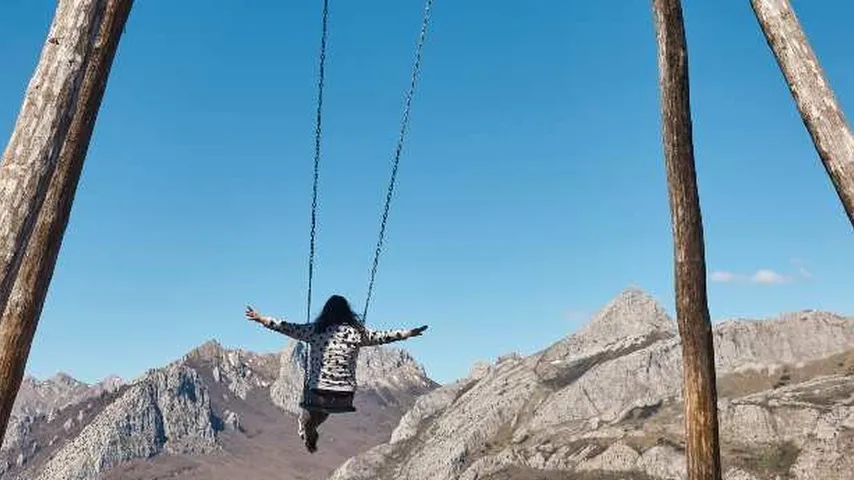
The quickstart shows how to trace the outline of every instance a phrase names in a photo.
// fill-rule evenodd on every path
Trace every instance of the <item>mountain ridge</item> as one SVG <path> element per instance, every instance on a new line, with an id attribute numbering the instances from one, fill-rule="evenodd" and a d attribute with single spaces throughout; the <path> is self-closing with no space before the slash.
<path id="1" fill-rule="evenodd" d="M 684 479 L 685 475 L 681 415 L 681 347 L 674 322 L 649 295 L 629 288 L 606 305 L 588 324 L 529 357 L 513 356 L 476 371 L 468 378 L 441 387 L 419 398 L 392 434 L 391 440 L 347 461 L 332 475 L 331 480 L 475 480 L 562 478 L 567 475 L 590 478 Z M 854 319 L 826 312 L 806 311 L 784 314 L 769 321 L 725 322 L 713 326 L 721 392 L 721 418 L 727 479 L 750 480 L 764 478 L 763 462 L 774 463 L 774 474 L 794 475 L 797 479 L 842 479 L 827 472 L 849 467 L 840 452 L 854 452 L 846 432 L 854 416 L 854 342 Z M 739 424 L 754 425 L 761 421 L 764 425 L 756 443 L 741 442 Z M 789 416 L 802 419 L 797 428 L 779 430 Z M 834 440 L 816 440 L 817 435 L 829 436 Z M 821 472 L 825 476 L 811 477 L 809 471 Z M 821 419 L 820 425 L 807 419 Z"/>
<path id="2" fill-rule="evenodd" d="M 0 480 L 56 480 L 68 478 L 179 478 L 184 480 L 238 478 L 327 478 L 334 480 L 524 480 L 575 477 L 591 479 L 685 479 L 681 399 L 681 348 L 675 322 L 652 296 L 636 287 L 621 292 L 581 327 L 531 355 L 504 354 L 492 362 L 476 362 L 465 377 L 441 386 L 429 378 L 423 366 L 403 349 L 366 347 L 358 362 L 357 415 L 333 418 L 322 427 L 321 454 L 308 457 L 294 432 L 298 397 L 302 387 L 302 345 L 290 340 L 279 353 L 261 353 L 227 348 L 212 338 L 175 360 L 98 396 L 58 409 L 53 415 L 35 416 L 15 449 L 0 453 Z M 713 324 L 726 480 L 760 480 L 776 478 L 837 480 L 833 472 L 854 468 L 854 422 L 854 319 L 829 312 L 805 309 L 766 319 L 731 319 Z M 76 385 L 71 376 L 55 376 L 55 384 Z"/>
<path id="3" fill-rule="evenodd" d="M 322 454 L 309 457 L 296 434 L 295 391 L 274 390 L 273 385 L 301 384 L 301 364 L 293 354 L 297 342 L 289 342 L 280 353 L 257 353 L 241 349 L 228 349 L 216 340 L 208 340 L 163 367 L 153 368 L 116 389 L 57 410 L 53 416 L 35 417 L 13 446 L 0 453 L 0 479 L 45 480 L 97 478 L 155 478 L 178 475 L 182 478 L 232 478 L 245 468 L 291 473 L 289 478 L 311 478 L 328 473 L 347 458 L 388 438 L 401 415 L 409 408 L 415 397 L 439 385 L 423 375 L 425 369 L 408 354 L 385 347 L 364 348 L 359 363 L 359 378 L 392 372 L 396 382 L 365 382 L 355 400 L 360 415 L 331 419 L 323 427 L 321 440 Z M 60 379 L 73 385 L 70 375 Z"/>

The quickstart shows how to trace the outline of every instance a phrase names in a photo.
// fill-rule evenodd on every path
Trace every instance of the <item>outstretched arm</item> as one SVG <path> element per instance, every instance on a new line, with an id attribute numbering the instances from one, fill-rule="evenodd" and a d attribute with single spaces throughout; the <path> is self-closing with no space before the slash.
<path id="1" fill-rule="evenodd" d="M 361 344 L 363 346 L 373 346 L 385 344 L 403 340 L 420 335 L 427 329 L 427 325 L 413 329 L 374 330 L 365 327 L 365 332 Z"/>
<path id="2" fill-rule="evenodd" d="M 262 325 L 267 328 L 281 333 L 297 340 L 303 341 L 307 341 L 311 334 L 313 329 L 312 324 L 297 324 L 278 319 L 260 314 L 250 306 L 248 306 L 245 314 L 248 320 L 253 321 Z"/>

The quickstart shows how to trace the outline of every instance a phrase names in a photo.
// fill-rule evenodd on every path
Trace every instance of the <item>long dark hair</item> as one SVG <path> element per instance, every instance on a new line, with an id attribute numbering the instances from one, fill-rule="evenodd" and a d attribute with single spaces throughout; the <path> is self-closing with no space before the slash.
<path id="1" fill-rule="evenodd" d="M 331 326 L 343 324 L 351 325 L 356 328 L 361 332 L 364 332 L 364 326 L 358 315 L 352 309 L 348 301 L 343 296 L 337 295 L 332 295 L 325 304 L 320 314 L 315 321 L 315 333 L 319 333 Z"/>

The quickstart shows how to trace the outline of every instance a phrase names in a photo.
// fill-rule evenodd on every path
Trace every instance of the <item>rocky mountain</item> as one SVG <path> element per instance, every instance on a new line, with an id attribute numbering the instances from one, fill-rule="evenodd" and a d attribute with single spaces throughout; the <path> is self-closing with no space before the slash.
<path id="1" fill-rule="evenodd" d="M 478 364 L 467 378 L 439 388 L 419 398 L 392 433 L 391 440 L 349 460 L 333 473 L 331 480 L 546 480 L 567 478 L 613 480 L 685 479 L 684 432 L 681 399 L 681 349 L 675 323 L 650 296 L 635 288 L 624 291 L 593 318 L 582 330 L 531 356 L 505 355 L 492 365 Z M 727 480 L 792 479 L 848 480 L 854 468 L 854 320 L 825 312 L 803 311 L 764 321 L 736 320 L 714 325 L 723 459 Z"/>
<path id="2" fill-rule="evenodd" d="M 145 375 L 125 385 L 109 380 L 96 390 L 64 376 L 50 384 L 66 385 L 53 395 L 39 382 L 29 381 L 39 388 L 22 390 L 21 408 L 53 413 L 34 415 L 25 430 L 6 438 L 7 447 L 0 453 L 0 480 L 135 479 L 173 478 L 180 479 L 259 478 L 305 479 L 324 478 L 346 459 L 388 439 L 392 430 L 417 397 L 438 387 L 408 353 L 385 347 L 363 349 L 357 372 L 363 387 L 354 400 L 358 415 L 332 417 L 321 429 L 320 452 L 308 455 L 296 434 L 296 397 L 302 386 L 302 348 L 291 342 L 281 354 L 261 354 L 225 348 L 212 340 L 165 367 L 148 371 Z"/>
<path id="3" fill-rule="evenodd" d="M 37 379 L 31 376 L 26 376 L 23 380 L 11 413 L 6 436 L 3 440 L 0 452 L 20 448 L 19 444 L 29 433 L 35 423 L 40 420 L 52 420 L 57 413 L 68 406 L 99 397 L 117 389 L 124 383 L 120 378 L 113 376 L 93 385 L 80 382 L 65 373 L 59 373 L 53 377 L 43 381 Z"/>

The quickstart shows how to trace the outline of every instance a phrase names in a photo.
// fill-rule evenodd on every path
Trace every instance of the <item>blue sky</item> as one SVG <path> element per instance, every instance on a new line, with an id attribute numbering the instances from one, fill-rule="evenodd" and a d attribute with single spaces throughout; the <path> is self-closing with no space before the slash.
<path id="1" fill-rule="evenodd" d="M 376 328 L 430 325 L 427 335 L 404 344 L 439 382 L 465 375 L 472 362 L 512 351 L 532 353 L 580 327 L 591 314 L 632 283 L 646 289 L 672 310 L 672 246 L 660 138 L 655 44 L 648 2 L 525 2 L 437 1 L 389 225 L 387 249 L 381 261 L 369 323 Z M 211 337 L 228 346 L 264 351 L 280 349 L 286 339 L 243 321 L 242 308 L 248 302 L 265 312 L 304 321 L 316 69 L 320 2 L 227 2 L 146 0 L 136 2 L 114 66 L 56 272 L 27 369 L 41 378 L 61 369 L 89 382 L 113 373 L 129 378 L 174 359 Z M 714 318 L 770 316 L 807 307 L 854 314 L 850 285 L 854 262 L 851 229 L 746 1 L 686 2 L 696 154 L 707 246 L 710 309 Z M 343 293 L 362 306 L 421 8 L 420 2 L 376 1 L 332 2 L 315 306 L 331 293 Z M 13 0 L 0 2 L 0 138 L 8 139 L 53 13 L 54 1 Z M 854 72 L 847 21 L 854 15 L 854 3 L 835 1 L 794 3 L 843 108 L 854 112 Z"/>

